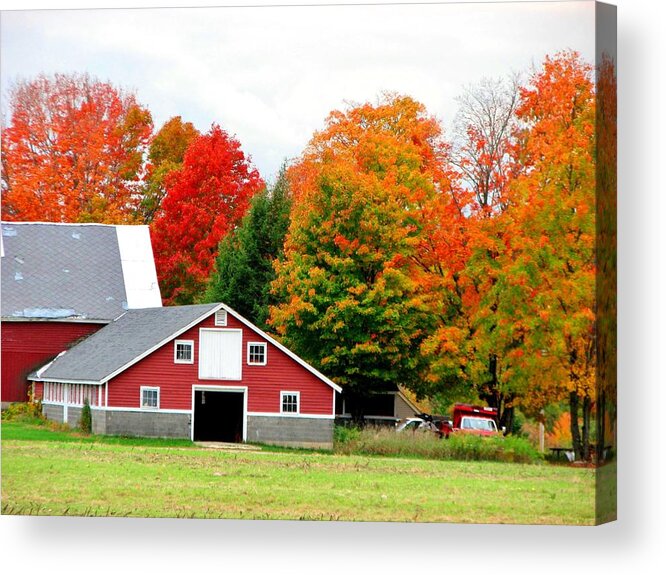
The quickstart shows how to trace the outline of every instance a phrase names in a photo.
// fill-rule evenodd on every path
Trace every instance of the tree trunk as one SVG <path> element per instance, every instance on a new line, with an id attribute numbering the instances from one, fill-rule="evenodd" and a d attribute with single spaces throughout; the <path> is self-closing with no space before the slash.
<path id="1" fill-rule="evenodd" d="M 605 459 L 605 392 L 600 392 L 596 404 L 596 428 L 597 432 L 596 457 L 597 464 L 601 464 Z"/>
<path id="2" fill-rule="evenodd" d="M 575 455 L 576 460 L 583 460 L 583 451 L 582 444 L 578 422 L 579 397 L 576 391 L 571 391 L 569 398 L 570 415 L 571 422 L 570 426 L 572 439 L 572 445 Z"/>
<path id="3" fill-rule="evenodd" d="M 501 417 L 499 418 L 499 422 L 500 428 L 505 427 L 504 436 L 508 435 L 512 432 L 513 428 L 514 414 L 514 409 L 512 399 L 505 401 L 505 405 Z M 509 404 L 509 407 L 505 406 Z"/>
<path id="4" fill-rule="evenodd" d="M 590 431 L 591 409 L 592 402 L 590 398 L 587 394 L 583 399 L 583 407 L 582 440 L 582 457 L 584 461 L 588 461 L 591 459 L 590 440 Z"/>

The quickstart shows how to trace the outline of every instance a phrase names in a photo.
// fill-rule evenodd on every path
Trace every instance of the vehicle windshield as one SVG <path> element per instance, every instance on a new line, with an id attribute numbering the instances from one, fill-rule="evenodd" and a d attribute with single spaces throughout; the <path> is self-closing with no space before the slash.
<path id="1" fill-rule="evenodd" d="M 477 417 L 463 417 L 461 423 L 461 428 L 466 429 L 488 431 L 498 431 L 494 420 L 490 419 L 483 418 Z"/>

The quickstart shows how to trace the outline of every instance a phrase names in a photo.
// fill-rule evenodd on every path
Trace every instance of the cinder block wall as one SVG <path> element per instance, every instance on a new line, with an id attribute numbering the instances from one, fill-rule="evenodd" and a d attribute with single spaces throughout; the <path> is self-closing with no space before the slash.
<path id="1" fill-rule="evenodd" d="M 107 411 L 103 413 L 105 417 L 104 423 L 105 433 L 111 435 L 128 435 L 148 437 L 191 438 L 190 428 L 191 418 L 190 414 L 172 413 L 148 412 L 120 411 Z"/>
<path id="2" fill-rule="evenodd" d="M 302 447 L 332 449 L 333 445 L 333 429 L 334 421 L 330 419 L 294 417 L 247 416 L 247 441 L 295 447 Z"/>

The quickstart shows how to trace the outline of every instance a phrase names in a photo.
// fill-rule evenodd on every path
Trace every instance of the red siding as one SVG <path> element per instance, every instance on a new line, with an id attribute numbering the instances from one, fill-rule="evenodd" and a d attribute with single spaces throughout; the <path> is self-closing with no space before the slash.
<path id="1" fill-rule="evenodd" d="M 30 321 L 28 322 L 2 322 L 1 381 L 1 398 L 3 402 L 27 401 L 27 375 L 66 349 L 75 341 L 100 329 L 104 325 L 75 322 L 58 322 Z"/>
<path id="2" fill-rule="evenodd" d="M 266 342 L 258 334 L 228 314 L 228 329 L 243 329 L 243 347 L 242 380 L 202 380 L 198 378 L 199 342 L 199 329 L 203 327 L 215 328 L 213 315 L 175 339 L 194 340 L 194 364 L 174 364 L 174 342 L 172 340 L 109 382 L 108 397 L 110 407 L 139 407 L 141 386 L 151 386 L 160 387 L 160 409 L 188 409 L 192 407 L 192 385 L 235 386 L 248 386 L 248 412 L 280 413 L 280 391 L 300 391 L 300 414 L 333 414 L 333 389 L 269 342 L 267 348 L 267 364 L 263 366 L 247 366 L 247 342 Z"/>

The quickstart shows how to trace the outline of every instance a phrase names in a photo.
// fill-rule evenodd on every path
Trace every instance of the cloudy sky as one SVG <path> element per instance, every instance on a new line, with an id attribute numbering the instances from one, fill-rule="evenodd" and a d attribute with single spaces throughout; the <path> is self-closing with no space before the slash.
<path id="1" fill-rule="evenodd" d="M 256 7 L 83 10 L 29 10 L 3 11 L 0 30 L 2 109 L 7 112 L 7 89 L 17 78 L 29 78 L 41 72 L 86 72 L 136 93 L 138 100 L 152 111 L 156 128 L 176 114 L 206 132 L 214 121 L 237 138 L 264 178 L 272 179 L 283 159 L 298 156 L 314 131 L 323 127 L 327 113 L 350 102 L 374 101 L 384 90 L 413 95 L 449 128 L 456 110 L 455 99 L 466 85 L 475 84 L 484 77 L 504 77 L 514 71 L 527 72 L 547 55 L 565 48 L 577 49 L 590 63 L 594 57 L 594 2 L 513 3 L 482 4 Z"/>

